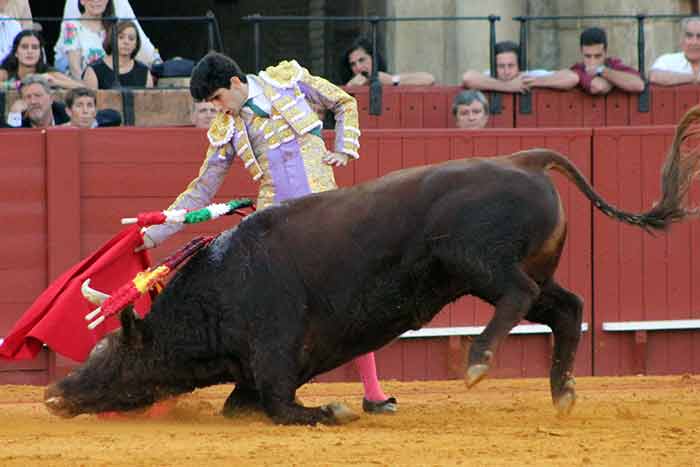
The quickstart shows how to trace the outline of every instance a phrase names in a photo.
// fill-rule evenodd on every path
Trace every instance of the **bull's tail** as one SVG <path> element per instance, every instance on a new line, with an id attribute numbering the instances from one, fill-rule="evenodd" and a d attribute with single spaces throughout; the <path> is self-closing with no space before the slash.
<path id="1" fill-rule="evenodd" d="M 665 230 L 673 223 L 698 214 L 698 209 L 693 207 L 685 207 L 687 194 L 693 180 L 700 172 L 700 106 L 695 106 L 686 113 L 677 128 L 674 140 L 662 169 L 662 198 L 648 211 L 640 214 L 621 211 L 607 202 L 598 194 L 575 166 L 564 156 L 553 151 L 540 149 L 516 153 L 512 157 L 515 164 L 524 168 L 545 170 L 553 169 L 563 174 L 603 213 L 617 220 L 649 230 Z"/>

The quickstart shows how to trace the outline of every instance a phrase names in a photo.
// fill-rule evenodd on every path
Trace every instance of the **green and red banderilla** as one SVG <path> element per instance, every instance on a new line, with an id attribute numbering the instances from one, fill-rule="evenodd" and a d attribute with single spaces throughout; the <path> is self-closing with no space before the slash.
<path id="1" fill-rule="evenodd" d="M 88 328 L 93 329 L 142 295 L 161 284 L 163 279 L 189 257 L 210 243 L 217 236 L 201 236 L 194 239 L 165 259 L 159 264 L 139 273 L 131 280 L 115 291 L 111 296 L 95 291 L 89 287 L 90 278 L 84 282 L 82 290 L 87 299 L 100 306 L 85 316 L 86 321 L 89 321 Z M 238 214 L 242 216 L 248 215 L 240 209 L 247 208 L 254 209 L 252 199 L 235 199 L 225 203 L 216 203 L 197 210 L 176 210 L 156 211 L 139 213 L 136 218 L 122 218 L 122 224 L 137 224 L 142 227 L 167 223 L 178 223 L 191 224 L 203 222 L 215 219 L 224 215 Z"/>

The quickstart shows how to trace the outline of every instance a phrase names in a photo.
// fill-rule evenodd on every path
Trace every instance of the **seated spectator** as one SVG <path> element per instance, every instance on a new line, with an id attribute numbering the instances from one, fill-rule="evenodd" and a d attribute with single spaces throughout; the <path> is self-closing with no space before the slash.
<path id="1" fill-rule="evenodd" d="M 9 0 L 0 0 L 0 60 L 2 60 L 11 52 L 13 41 L 17 34 L 21 32 L 22 28 L 21 24 L 16 20 L 7 18 L 14 18 L 14 16 L 6 13 Z"/>
<path id="2" fill-rule="evenodd" d="M 358 37 L 343 55 L 341 61 L 340 72 L 341 82 L 351 86 L 361 86 L 369 84 L 373 65 L 375 62 L 372 56 L 372 43 L 366 38 L 362 37 Z M 382 85 L 432 85 L 435 80 L 433 76 L 426 72 L 419 72 L 392 74 L 386 73 L 386 65 L 382 56 L 378 53 L 376 64 L 378 71 L 378 78 Z"/>
<path id="3" fill-rule="evenodd" d="M 681 23 L 682 35 L 680 42 L 681 52 L 664 54 L 657 58 L 650 69 L 649 78 L 650 83 L 668 86 L 695 83 L 700 82 L 700 17 L 684 18 Z"/>
<path id="4" fill-rule="evenodd" d="M 80 128 L 92 128 L 101 127 L 120 126 L 122 121 L 120 113 L 115 110 L 110 108 L 97 110 L 97 96 L 96 91 L 84 87 L 72 89 L 65 95 L 66 111 L 70 118 L 70 121 L 64 125 Z"/>
<path id="5" fill-rule="evenodd" d="M 569 70 L 562 70 L 555 72 L 543 70 L 532 70 L 521 72 L 519 65 L 520 47 L 512 41 L 497 42 L 494 48 L 496 63 L 496 77 L 491 77 L 488 72 L 481 72 L 473 70 L 468 71 L 463 74 L 463 86 L 470 89 L 514 93 L 524 93 L 535 87 L 541 87 L 559 89 L 571 89 L 579 82 L 576 74 Z"/>
<path id="6" fill-rule="evenodd" d="M 122 86 L 137 87 L 153 87 L 153 79 L 147 66 L 135 59 L 141 46 L 140 39 L 136 26 L 132 21 L 119 21 L 116 26 L 117 37 L 119 81 Z M 113 50 L 111 36 L 106 39 L 104 49 L 106 53 L 105 57 L 87 67 L 84 76 L 84 82 L 90 89 L 109 89 L 114 87 Z"/>
<path id="7" fill-rule="evenodd" d="M 51 86 L 68 89 L 83 86 L 82 82 L 76 81 L 61 73 L 48 67 L 44 54 L 44 43 L 40 33 L 33 30 L 23 30 L 14 39 L 10 53 L 0 64 L 0 82 L 6 82 L 5 88 L 14 88 L 15 83 L 33 74 L 40 74 Z"/>
<path id="8" fill-rule="evenodd" d="M 37 23 L 33 23 L 31 10 L 29 4 L 29 0 L 0 0 L 0 16 L 3 16 L 11 18 L 23 18 L 19 21 L 20 25 L 20 29 L 31 29 L 40 30 L 41 26 Z M 0 55 L 0 59 L 4 56 Z"/>
<path id="9" fill-rule="evenodd" d="M 12 127 L 35 128 L 46 128 L 67 123 L 70 119 L 65 110 L 63 103 L 54 102 L 50 85 L 44 77 L 35 74 L 28 76 L 21 80 L 19 89 L 20 97 L 11 107 L 7 117 L 7 123 Z"/>
<path id="10" fill-rule="evenodd" d="M 150 67 L 154 64 L 161 61 L 159 53 L 141 27 L 139 21 L 135 19 L 133 21 L 138 31 L 141 46 L 135 59 L 145 64 Z M 128 0 L 113 0 L 115 16 L 121 18 L 135 18 L 136 16 Z M 66 0 L 64 8 L 63 18 L 75 18 L 81 15 L 79 8 L 79 1 L 75 0 Z"/>
<path id="11" fill-rule="evenodd" d="M 591 94 L 606 94 L 616 87 L 628 92 L 640 93 L 644 90 L 645 84 L 635 69 L 623 64 L 621 59 L 607 56 L 607 38 L 604 29 L 593 27 L 583 31 L 580 36 L 580 49 L 584 61 L 577 63 L 570 68 L 578 75 L 579 84 L 583 90 Z"/>
<path id="12" fill-rule="evenodd" d="M 489 117 L 489 108 L 488 101 L 482 92 L 475 90 L 467 90 L 460 93 L 455 97 L 452 108 L 452 113 L 455 118 L 455 127 L 465 129 L 480 129 L 486 127 Z"/>
<path id="13" fill-rule="evenodd" d="M 65 96 L 66 111 L 71 120 L 65 125 L 80 128 L 94 128 L 98 126 L 96 118 L 97 114 L 96 93 L 94 90 L 83 87 L 72 89 Z"/>
<path id="14" fill-rule="evenodd" d="M 55 64 L 59 71 L 66 71 L 74 79 L 81 80 L 86 67 L 104 57 L 105 53 L 103 46 L 110 25 L 103 17 L 113 17 L 115 13 L 112 0 L 95 0 L 89 1 L 73 0 L 80 3 L 79 7 L 82 14 L 79 21 L 69 20 L 62 22 L 60 34 L 54 50 L 56 54 Z"/>
<path id="15" fill-rule="evenodd" d="M 217 115 L 217 111 L 212 103 L 205 101 L 194 101 L 192 105 L 191 114 L 191 120 L 194 127 L 208 129 L 211 123 Z"/>

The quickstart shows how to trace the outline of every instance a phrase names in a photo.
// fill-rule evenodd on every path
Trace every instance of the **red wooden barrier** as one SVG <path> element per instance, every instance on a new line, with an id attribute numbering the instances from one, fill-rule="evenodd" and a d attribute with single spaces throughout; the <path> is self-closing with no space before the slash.
<path id="1" fill-rule="evenodd" d="M 46 225 L 47 207 L 46 203 L 45 142 L 44 133 L 40 130 L 9 130 L 0 132 L 0 210 L 3 219 L 0 234 L 0 337 L 5 335 L 14 323 L 45 287 L 47 279 L 47 229 Z M 0 380 L 7 379 L 26 384 L 45 384 L 47 380 L 48 360 L 44 352 L 35 360 L 8 364 L 0 363 Z"/>
<path id="2" fill-rule="evenodd" d="M 520 112 L 521 95 L 500 93 L 502 108 L 501 113 L 490 115 L 489 128 L 531 128 L 588 127 L 675 124 L 688 108 L 700 101 L 700 85 L 685 85 L 672 87 L 650 86 L 649 112 L 639 112 L 639 94 L 631 94 L 616 90 L 605 96 L 592 96 L 580 90 L 561 91 L 537 88 L 530 95 L 532 112 L 526 114 Z M 453 99 L 463 88 L 456 86 L 401 86 L 383 88 L 383 113 L 379 116 L 369 115 L 369 89 L 365 87 L 347 87 L 346 90 L 357 98 L 362 129 L 439 128 L 452 128 L 454 124 L 451 109 Z M 490 100 L 494 93 L 487 93 Z"/>
<path id="3" fill-rule="evenodd" d="M 452 112 L 452 104 L 456 95 L 464 89 L 457 86 L 406 86 L 392 87 L 383 87 L 382 94 L 382 115 L 378 116 L 369 115 L 369 87 L 345 87 L 346 91 L 357 99 L 361 128 L 366 129 L 432 128 L 450 128 L 455 127 Z M 491 115 L 488 126 L 492 128 L 512 128 L 514 124 L 514 96 L 510 94 L 501 94 L 501 112 Z M 493 93 L 486 93 L 488 99 L 492 98 Z"/>
<path id="4" fill-rule="evenodd" d="M 0 337 L 55 276 L 120 230 L 119 219 L 145 209 L 163 209 L 187 185 L 200 167 L 206 146 L 203 130 L 177 128 L 163 129 L 116 128 L 85 131 L 57 128 L 45 133 L 23 129 L 0 133 L 2 156 L 0 160 L 0 205 L 11 218 L 0 233 L 0 311 Z M 602 333 L 601 322 L 623 320 L 700 318 L 700 289 L 690 286 L 700 274 L 700 237 L 695 223 L 676 226 L 671 236 L 654 239 L 633 228 L 591 214 L 590 205 L 575 188 L 555 175 L 570 220 L 568 244 L 556 277 L 586 301 L 584 320 L 596 331 L 583 334 L 576 374 L 614 374 L 635 372 L 633 335 Z M 362 136 L 361 159 L 336 172 L 339 184 L 345 186 L 367 180 L 400 168 L 460 158 L 508 153 L 530 147 L 549 147 L 567 154 L 587 176 L 593 171 L 595 185 L 608 199 L 628 210 L 647 209 L 658 196 L 659 165 L 671 139 L 672 127 L 653 128 L 481 130 L 366 130 Z M 448 355 L 454 351 L 454 341 L 446 339 L 403 339 L 382 349 L 377 360 L 381 377 L 413 379 L 443 378 L 454 374 Z M 700 341 L 692 330 L 673 333 L 650 333 L 648 370 L 653 373 L 689 371 L 698 372 L 700 361 Z M 504 376 L 544 376 L 548 371 L 549 338 L 545 336 L 510 336 L 499 351 L 494 374 Z M 0 363 L 0 381 L 44 383 L 53 364 L 58 375 L 73 363 L 43 355 L 35 361 L 15 364 Z M 430 326 L 481 325 L 491 317 L 491 308 L 474 300 L 462 300 L 445 308 Z M 257 189 L 242 166 L 232 169 L 218 199 L 255 195 Z M 154 252 L 158 258 L 199 232 L 218 232 L 236 220 L 224 217 L 215 223 L 192 227 Z M 330 379 L 352 379 L 353 368 L 347 366 L 323 376 Z M 620 98 L 615 110 L 624 113 L 624 99 Z M 694 202 L 700 202 L 700 193 L 694 187 Z M 595 277 L 596 293 L 592 292 L 591 277 Z M 591 348 L 592 336 L 596 344 L 595 353 Z"/>
<path id="5" fill-rule="evenodd" d="M 595 309 L 594 350 L 594 372 L 598 375 L 632 374 L 645 370 L 649 373 L 665 373 L 700 372 L 700 331 L 656 332 L 648 333 L 647 360 L 640 362 L 644 355 L 639 353 L 633 332 L 605 332 L 601 328 L 604 321 L 632 321 L 700 318 L 700 290 L 697 286 L 697 279 L 700 275 L 700 226 L 696 221 L 673 226 L 668 235 L 649 236 L 639 229 L 613 221 L 596 211 L 593 224 Z M 660 196 L 660 169 L 673 135 L 674 127 L 646 127 L 642 128 L 610 128 L 594 130 L 594 177 L 596 189 L 611 203 L 627 211 L 639 212 L 648 210 Z M 696 206 L 700 200 L 700 191 L 696 185 L 690 192 Z"/>

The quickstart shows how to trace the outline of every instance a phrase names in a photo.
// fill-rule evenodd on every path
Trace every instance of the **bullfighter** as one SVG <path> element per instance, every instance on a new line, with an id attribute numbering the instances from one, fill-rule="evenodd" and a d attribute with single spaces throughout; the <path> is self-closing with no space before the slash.
<path id="1" fill-rule="evenodd" d="M 258 211 L 280 201 L 337 188 L 332 166 L 345 166 L 349 159 L 358 158 L 359 138 L 360 134 L 356 101 L 353 97 L 321 77 L 313 76 L 295 61 L 284 61 L 257 74 L 244 74 L 235 61 L 223 54 L 212 52 L 201 59 L 192 72 L 190 90 L 194 100 L 212 102 L 219 112 L 207 132 L 210 145 L 198 175 L 167 209 L 191 209 L 205 207 L 216 194 L 236 156 L 240 157 L 252 178 L 259 182 Z M 364 387 L 363 409 L 370 413 L 394 413 L 397 409 L 397 400 L 384 394 L 377 378 L 374 354 L 369 353 L 354 360 Z M 333 153 L 328 151 L 321 136 L 322 122 L 311 107 L 325 107 L 334 113 L 336 125 L 335 147 Z M 143 232 L 144 248 L 155 247 L 178 231 L 182 225 L 168 224 L 149 227 Z"/>

